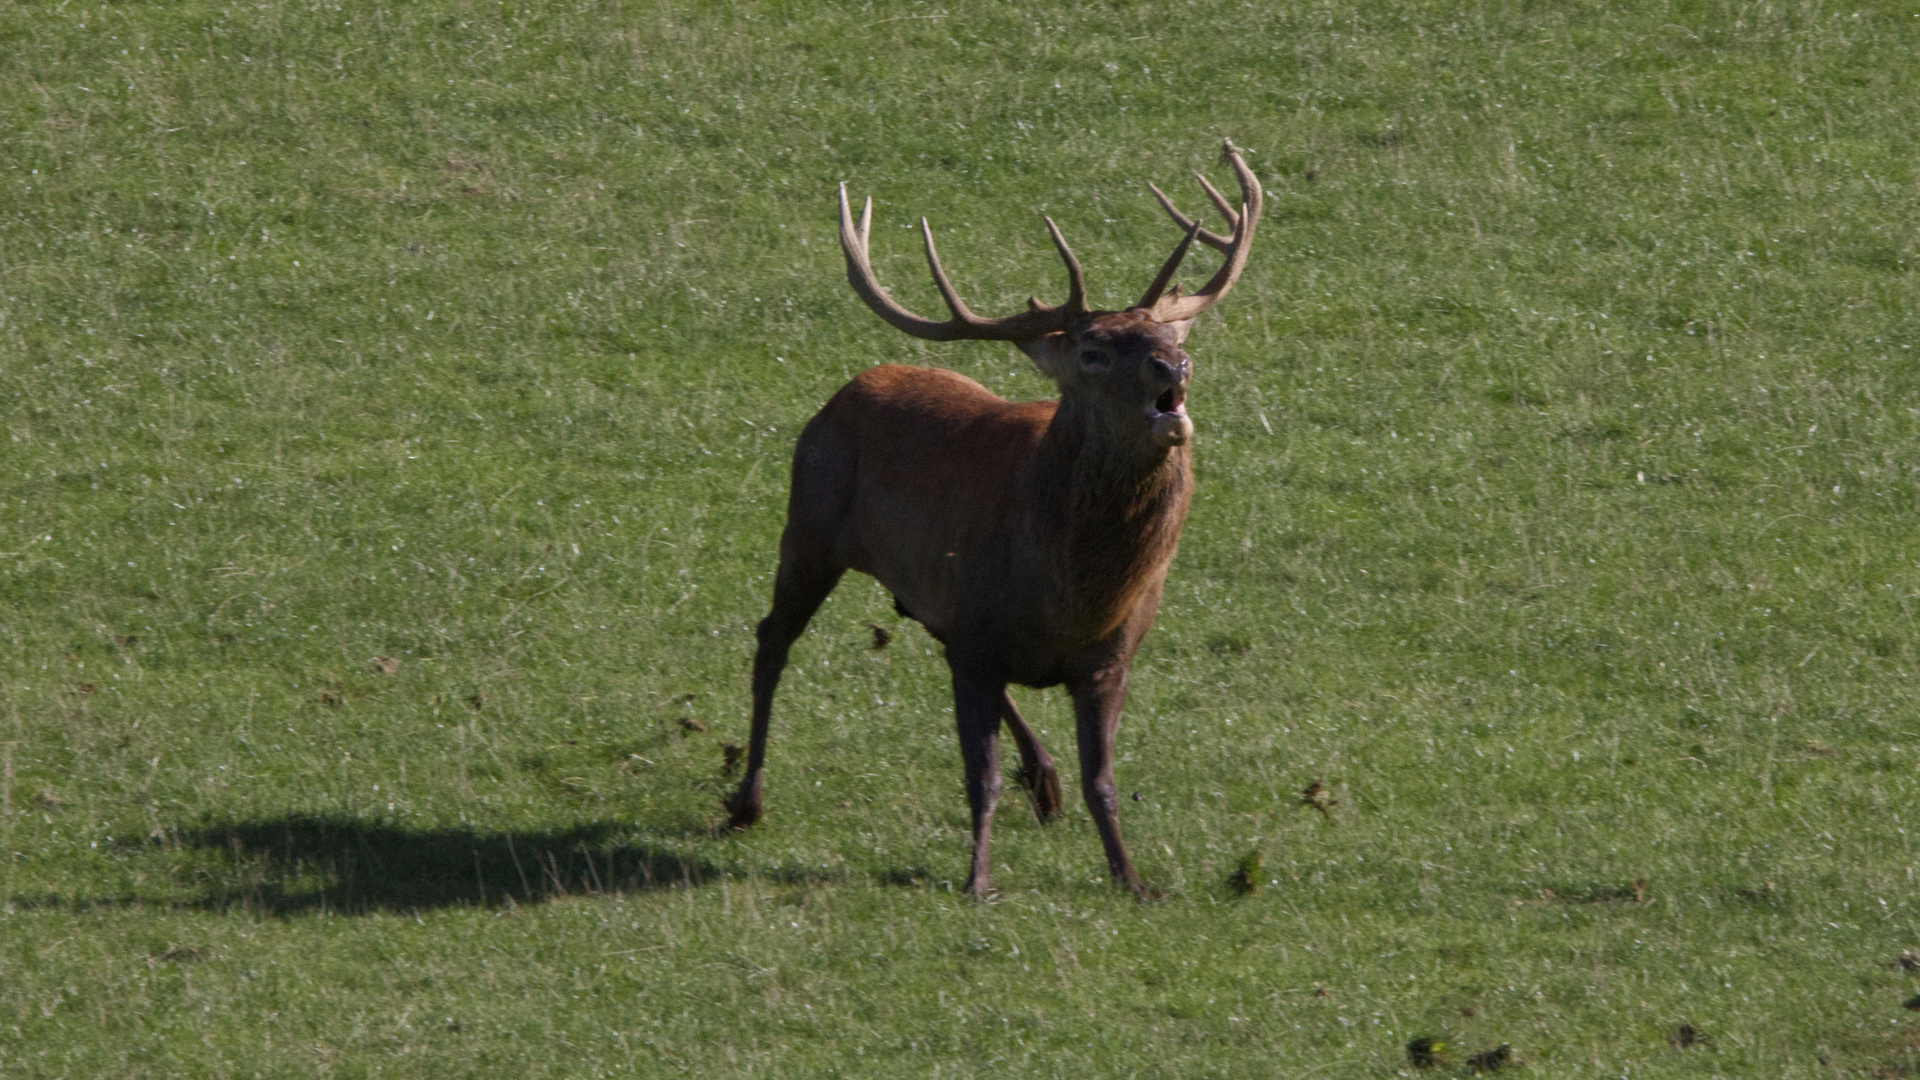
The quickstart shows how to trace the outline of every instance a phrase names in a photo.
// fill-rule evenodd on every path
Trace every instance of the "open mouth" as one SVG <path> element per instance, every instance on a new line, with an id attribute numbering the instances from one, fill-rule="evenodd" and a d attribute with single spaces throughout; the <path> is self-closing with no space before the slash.
<path id="1" fill-rule="evenodd" d="M 1160 446 L 1168 448 L 1186 443 L 1192 437 L 1193 425 L 1184 410 L 1185 392 L 1184 387 L 1175 387 L 1162 393 L 1145 410 L 1146 418 L 1149 422 L 1152 438 Z"/>

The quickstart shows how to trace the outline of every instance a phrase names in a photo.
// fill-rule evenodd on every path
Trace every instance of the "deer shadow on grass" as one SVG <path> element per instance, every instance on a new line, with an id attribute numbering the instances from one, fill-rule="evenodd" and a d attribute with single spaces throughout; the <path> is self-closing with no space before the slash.
<path id="1" fill-rule="evenodd" d="M 177 835 L 178 846 L 222 853 L 227 866 L 191 906 L 220 911 L 239 909 L 281 916 L 317 911 L 357 914 L 381 911 L 416 911 L 448 907 L 504 907 L 546 902 L 571 896 L 692 888 L 722 875 L 717 865 L 668 844 L 635 839 L 633 827 L 596 822 L 560 830 L 492 831 L 467 828 L 418 829 L 348 817 L 289 815 L 283 817 L 206 826 Z"/>

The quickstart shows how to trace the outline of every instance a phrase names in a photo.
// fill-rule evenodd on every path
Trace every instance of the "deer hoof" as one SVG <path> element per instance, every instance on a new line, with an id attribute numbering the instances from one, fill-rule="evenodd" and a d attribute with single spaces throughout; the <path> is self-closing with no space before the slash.
<path id="1" fill-rule="evenodd" d="M 743 791 L 737 793 L 722 804 L 729 814 L 727 828 L 731 830 L 744 830 L 756 823 L 761 815 L 761 806 L 756 792 L 752 793 Z"/>
<path id="2" fill-rule="evenodd" d="M 1018 781 L 1027 794 L 1036 817 L 1041 824 L 1045 824 L 1060 816 L 1064 812 L 1065 800 L 1057 772 L 1054 768 L 1044 766 L 1036 770 L 1021 769 L 1017 776 Z"/>

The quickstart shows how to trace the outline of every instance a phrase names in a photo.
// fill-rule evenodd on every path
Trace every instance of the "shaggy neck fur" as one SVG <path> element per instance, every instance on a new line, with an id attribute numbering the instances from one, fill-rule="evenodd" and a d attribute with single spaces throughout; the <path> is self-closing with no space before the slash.
<path id="1" fill-rule="evenodd" d="M 1166 449 L 1153 445 L 1138 414 L 1118 416 L 1069 391 L 1064 395 L 1035 456 L 1030 477 L 1036 497 L 1039 548 L 1056 559 L 1061 593 L 1054 598 L 1060 615 L 1095 637 L 1118 624 L 1146 588 L 1157 584 L 1173 556 L 1192 489 L 1191 457 L 1185 445 Z"/>

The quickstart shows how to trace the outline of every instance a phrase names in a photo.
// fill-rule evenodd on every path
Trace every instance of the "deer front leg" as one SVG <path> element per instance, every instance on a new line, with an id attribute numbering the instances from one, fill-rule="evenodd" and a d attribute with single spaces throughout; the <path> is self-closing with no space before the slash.
<path id="1" fill-rule="evenodd" d="M 1064 799 L 1054 762 L 1017 709 L 1009 693 L 1003 689 L 1000 712 L 1017 745 L 1022 761 L 1017 780 L 1027 794 L 1037 819 L 1044 824 L 1059 816 L 1064 811 Z"/>
<path id="2" fill-rule="evenodd" d="M 1111 880 L 1126 887 L 1143 900 L 1156 896 L 1143 885 L 1124 847 L 1118 823 L 1119 798 L 1113 775 L 1113 754 L 1122 708 L 1126 697 L 1127 674 L 1124 668 L 1097 674 L 1084 683 L 1070 686 L 1075 705 L 1077 741 L 1081 764 L 1081 783 L 1083 794 L 1105 848 Z"/>
<path id="3" fill-rule="evenodd" d="M 958 739 L 965 769 L 966 790 L 972 817 L 973 848 L 971 869 L 966 892 L 975 897 L 992 896 L 990 853 L 992 818 L 1003 786 L 998 765 L 998 731 L 1001 720 L 1001 703 L 1005 696 L 1005 681 L 982 673 L 968 671 L 950 658 L 952 666 Z"/>

